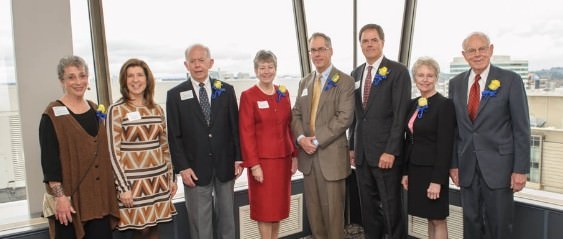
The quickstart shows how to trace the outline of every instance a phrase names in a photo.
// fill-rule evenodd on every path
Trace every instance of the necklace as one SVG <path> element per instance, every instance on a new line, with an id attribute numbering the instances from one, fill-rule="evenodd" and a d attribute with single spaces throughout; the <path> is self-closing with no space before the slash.
<path id="1" fill-rule="evenodd" d="M 272 83 L 271 87 L 268 88 L 270 89 L 265 89 L 259 84 L 257 84 L 258 88 L 265 94 L 270 95 L 274 94 L 275 90 L 275 88 Z"/>

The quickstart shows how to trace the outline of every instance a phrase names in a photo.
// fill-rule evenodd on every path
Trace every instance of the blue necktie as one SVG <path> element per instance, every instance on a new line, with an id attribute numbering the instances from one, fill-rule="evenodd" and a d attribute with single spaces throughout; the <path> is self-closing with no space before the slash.
<path id="1" fill-rule="evenodd" d="M 205 85 L 204 83 L 200 83 L 199 86 L 200 86 L 199 91 L 199 102 L 206 121 L 209 126 L 210 120 L 210 114 L 211 108 L 208 96 L 204 87 Z"/>

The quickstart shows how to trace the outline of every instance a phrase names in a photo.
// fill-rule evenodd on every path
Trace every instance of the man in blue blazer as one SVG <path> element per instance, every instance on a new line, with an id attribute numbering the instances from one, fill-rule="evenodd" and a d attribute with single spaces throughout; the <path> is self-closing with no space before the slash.
<path id="1" fill-rule="evenodd" d="M 191 239 L 206 239 L 213 238 L 214 230 L 219 238 L 231 239 L 235 237 L 234 212 L 233 204 L 235 176 L 239 176 L 242 170 L 239 166 L 240 154 L 238 127 L 238 110 L 235 92 L 231 85 L 209 77 L 208 70 L 214 65 L 208 47 L 197 43 L 185 51 L 185 65 L 190 74 L 187 81 L 181 83 L 168 91 L 166 104 L 167 114 L 169 146 L 175 171 L 180 173 L 184 184 L 185 198 Z M 212 217 L 215 212 L 217 225 L 213 225 Z"/>
<path id="2" fill-rule="evenodd" d="M 407 234 L 404 217 L 402 217 L 401 180 L 401 156 L 404 133 L 405 117 L 411 96 L 411 81 L 409 73 L 406 67 L 400 63 L 388 59 L 383 55 L 384 37 L 383 29 L 378 24 L 368 24 L 360 29 L 359 39 L 366 62 L 355 69 L 351 74 L 355 81 L 355 115 L 354 120 L 349 130 L 351 163 L 356 166 L 356 174 L 360 195 L 360 202 L 362 210 L 362 219 L 366 238 L 384 238 L 406 238 Z"/>
<path id="3" fill-rule="evenodd" d="M 464 238 L 478 239 L 483 238 L 512 238 L 514 192 L 522 190 L 526 183 L 530 162 L 530 130 L 527 97 L 522 79 L 518 74 L 502 69 L 490 64 L 490 59 L 493 53 L 493 46 L 486 34 L 479 32 L 474 32 L 464 39 L 462 53 L 471 69 L 456 76 L 449 83 L 449 97 L 454 101 L 458 130 L 450 175 L 454 183 L 461 187 L 464 227 Z"/>

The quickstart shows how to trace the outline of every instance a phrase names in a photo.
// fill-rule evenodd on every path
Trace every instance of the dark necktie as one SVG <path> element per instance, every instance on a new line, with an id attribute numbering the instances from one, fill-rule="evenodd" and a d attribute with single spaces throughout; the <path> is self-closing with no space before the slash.
<path id="1" fill-rule="evenodd" d="M 369 66 L 368 67 L 368 72 L 364 82 L 363 97 L 363 99 L 362 104 L 364 109 L 366 108 L 372 83 L 372 76 L 371 71 L 373 67 L 371 65 Z"/>
<path id="2" fill-rule="evenodd" d="M 207 124 L 209 125 L 210 121 L 210 114 L 211 108 L 208 96 L 206 91 L 204 87 L 206 85 L 203 83 L 199 83 L 199 102 Z"/>
<path id="3" fill-rule="evenodd" d="M 479 105 L 480 101 L 480 86 L 478 81 L 482 78 L 481 77 L 478 73 L 475 77 L 474 82 L 471 87 L 470 90 L 467 108 L 468 114 L 472 122 L 474 121 L 477 115 Z"/>

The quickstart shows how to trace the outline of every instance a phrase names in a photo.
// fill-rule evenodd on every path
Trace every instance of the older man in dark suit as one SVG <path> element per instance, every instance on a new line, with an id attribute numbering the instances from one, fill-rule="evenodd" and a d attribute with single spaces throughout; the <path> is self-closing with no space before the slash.
<path id="1" fill-rule="evenodd" d="M 352 164 L 356 164 L 356 175 L 359 187 L 363 226 L 366 234 L 366 238 L 382 238 L 385 234 L 389 238 L 406 238 L 406 232 L 405 221 L 402 215 L 400 155 L 401 157 L 406 112 L 411 95 L 411 84 L 409 72 L 405 66 L 397 62 L 390 60 L 383 56 L 384 36 L 383 29 L 377 24 L 368 24 L 360 29 L 359 39 L 366 62 L 355 69 L 351 74 L 355 81 L 355 98 L 356 104 L 354 122 L 350 128 L 350 153 Z"/>
<path id="2" fill-rule="evenodd" d="M 297 140 L 299 146 L 298 159 L 298 168 L 304 175 L 304 188 L 307 214 L 314 239 L 344 239 L 344 219 L 345 179 L 350 173 L 350 166 L 348 161 L 346 130 L 352 121 L 354 105 L 353 94 L 353 81 L 350 76 L 335 68 L 331 62 L 333 50 L 330 38 L 323 33 L 314 33 L 309 40 L 309 51 L 316 70 L 304 77 L 300 82 L 296 101 L 292 114 L 292 131 Z"/>
<path id="3" fill-rule="evenodd" d="M 191 239 L 206 239 L 213 238 L 214 230 L 219 238 L 231 239 L 235 237 L 234 212 L 233 205 L 235 176 L 239 176 L 242 170 L 239 166 L 240 154 L 238 127 L 238 110 L 235 92 L 231 85 L 209 77 L 208 72 L 213 64 L 209 49 L 202 44 L 195 44 L 187 49 L 185 53 L 186 60 L 185 65 L 190 74 L 189 79 L 168 91 L 166 103 L 170 150 L 176 173 L 180 172 L 184 185 L 185 197 Z M 213 210 L 216 215 L 217 225 L 213 226 Z"/>
<path id="4" fill-rule="evenodd" d="M 454 183 L 461 187 L 461 192 L 464 223 L 464 238 L 478 239 L 483 238 L 512 238 L 513 204 L 513 193 L 524 189 L 530 164 L 530 132 L 528 104 L 523 81 L 518 74 L 502 69 L 490 64 L 490 58 L 493 53 L 493 46 L 486 34 L 479 32 L 473 32 L 463 42 L 463 55 L 471 69 L 456 76 L 449 82 L 449 98 L 453 99 L 459 132 L 455 144 L 455 149 L 450 175 Z"/>

